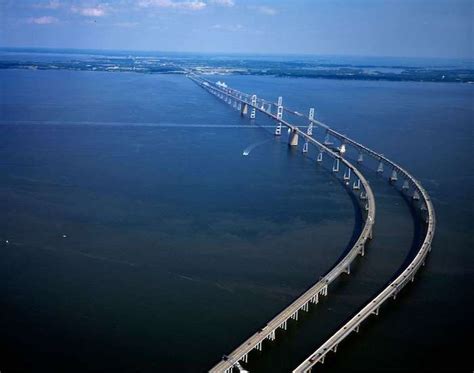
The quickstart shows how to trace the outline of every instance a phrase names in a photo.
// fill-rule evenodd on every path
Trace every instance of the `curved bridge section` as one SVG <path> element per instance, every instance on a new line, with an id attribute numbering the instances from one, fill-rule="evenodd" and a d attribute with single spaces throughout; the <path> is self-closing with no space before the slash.
<path id="1" fill-rule="evenodd" d="M 296 373 L 311 372 L 312 368 L 318 363 L 323 363 L 327 353 L 331 351 L 336 352 L 339 344 L 352 332 L 358 332 L 361 324 L 365 320 L 372 314 L 378 315 L 381 305 L 392 297 L 395 299 L 397 294 L 406 286 L 409 281 L 414 281 L 415 275 L 422 265 L 424 267 L 426 257 L 431 250 L 432 241 L 434 236 L 436 221 L 434 208 L 427 192 L 417 180 L 404 169 L 387 158 L 333 130 L 318 121 L 318 124 L 323 125 L 331 135 L 340 140 L 344 143 L 348 143 L 363 154 L 367 154 L 379 161 L 378 172 L 383 172 L 383 164 L 389 166 L 392 170 L 390 180 L 392 183 L 396 183 L 400 175 L 404 180 L 402 190 L 407 191 L 413 189 L 412 199 L 418 201 L 423 214 L 425 215 L 426 232 L 422 245 L 413 259 L 403 271 L 392 281 L 374 298 L 360 310 L 325 342 L 296 368 L 292 371 Z"/>
<path id="2" fill-rule="evenodd" d="M 332 170 L 336 173 L 341 171 L 341 164 L 345 167 L 344 174 L 344 180 L 349 184 L 352 177 L 354 181 L 352 187 L 355 192 L 359 192 L 359 197 L 363 204 L 363 208 L 366 213 L 364 226 L 360 235 L 355 243 L 343 258 L 315 284 L 271 320 L 259 331 L 251 336 L 209 371 L 231 373 L 235 367 L 242 371 L 241 362 L 247 362 L 249 353 L 254 349 L 262 350 L 263 340 L 275 340 L 277 329 L 287 330 L 287 323 L 289 319 L 298 320 L 299 311 L 308 311 L 310 303 L 317 304 L 321 295 L 327 296 L 328 290 L 328 285 L 343 273 L 349 274 L 351 264 L 358 255 L 364 255 L 365 247 L 368 240 L 372 238 L 373 225 L 375 221 L 375 198 L 369 184 L 365 178 L 355 166 L 325 145 L 317 141 L 306 132 L 282 119 L 282 109 L 281 104 L 275 115 L 267 104 L 253 96 L 246 95 L 234 90 L 213 83 L 190 73 L 190 78 L 209 92 L 240 110 L 242 114 L 249 114 L 253 120 L 257 112 L 264 114 L 278 123 L 277 129 L 280 135 L 282 125 L 289 129 L 290 133 L 289 144 L 294 146 L 298 144 L 298 137 L 304 138 L 307 144 L 311 144 L 319 150 L 318 161 L 322 162 L 322 153 L 329 155 L 334 161 Z"/>

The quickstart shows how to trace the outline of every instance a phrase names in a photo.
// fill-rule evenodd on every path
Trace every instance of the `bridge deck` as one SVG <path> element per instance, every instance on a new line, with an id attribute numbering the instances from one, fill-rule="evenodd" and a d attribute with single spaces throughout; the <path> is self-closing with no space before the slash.
<path id="1" fill-rule="evenodd" d="M 289 318 L 297 318 L 299 310 L 308 310 L 308 306 L 310 302 L 317 303 L 319 295 L 327 295 L 327 291 L 328 285 L 336 279 L 341 274 L 349 271 L 350 265 L 358 254 L 362 254 L 367 240 L 371 238 L 372 228 L 375 221 L 375 198 L 369 184 L 363 175 L 348 161 L 295 126 L 262 109 L 259 105 L 253 105 L 248 100 L 249 96 L 245 94 L 245 98 L 240 98 L 238 93 L 231 93 L 216 86 L 211 82 L 192 76 L 193 80 L 204 88 L 211 91 L 219 93 L 239 102 L 253 108 L 290 129 L 332 157 L 341 161 L 360 180 L 367 199 L 367 215 L 363 229 L 355 244 L 339 262 L 334 265 L 332 269 L 315 284 L 271 320 L 259 331 L 251 336 L 243 343 L 228 355 L 226 359 L 220 362 L 209 371 L 212 372 L 231 372 L 233 367 L 240 361 L 247 361 L 248 353 L 254 349 L 261 349 L 264 339 L 274 339 L 276 330 L 280 328 L 286 329 L 286 324 Z"/>
<path id="2" fill-rule="evenodd" d="M 420 194 L 423 202 L 427 209 L 427 227 L 424 240 L 420 248 L 414 258 L 395 280 L 394 280 L 386 287 L 374 298 L 360 310 L 325 342 L 298 366 L 293 372 L 296 373 L 311 372 L 312 367 L 319 362 L 323 363 L 326 355 L 329 351 L 336 351 L 338 344 L 342 342 L 351 332 L 358 331 L 360 324 L 372 314 L 378 314 L 381 305 L 389 299 L 396 296 L 397 294 L 410 280 L 413 281 L 416 273 L 422 265 L 424 265 L 425 259 L 430 250 L 435 231 L 436 219 L 433 205 L 426 191 L 417 180 L 412 177 L 408 172 L 386 158 L 357 143 L 353 142 L 358 147 L 368 152 L 375 153 L 378 158 L 391 165 L 406 177 Z M 341 136 L 346 139 L 344 135 L 337 134 Z"/>

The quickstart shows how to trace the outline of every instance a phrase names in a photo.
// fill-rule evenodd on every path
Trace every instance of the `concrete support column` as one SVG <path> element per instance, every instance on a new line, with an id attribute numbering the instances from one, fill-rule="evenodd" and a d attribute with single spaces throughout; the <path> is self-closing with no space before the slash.
<path id="1" fill-rule="evenodd" d="M 278 120 L 282 120 L 283 116 L 283 106 L 279 105 L 278 105 L 277 112 L 277 118 Z M 282 126 L 281 122 L 278 122 L 275 132 L 276 137 L 281 135 L 281 130 Z M 279 103 L 283 100 L 281 99 L 283 98 L 279 97 Z"/>
<path id="2" fill-rule="evenodd" d="M 360 186 L 361 182 L 359 178 L 358 177 L 356 181 L 354 181 L 353 185 L 353 189 L 356 190 L 360 190 Z"/>
<path id="3" fill-rule="evenodd" d="M 378 173 L 383 173 L 384 169 L 383 162 L 381 161 L 380 160 L 377 170 Z"/>
<path id="4" fill-rule="evenodd" d="M 248 113 L 248 104 L 246 103 L 244 103 L 241 109 L 241 113 L 242 117 L 243 115 L 247 115 Z"/>
<path id="5" fill-rule="evenodd" d="M 251 119 L 255 119 L 256 117 L 256 108 L 255 108 L 257 105 L 257 97 L 256 95 L 252 95 L 251 100 L 251 104 L 252 106 L 250 116 Z"/>
<path id="6" fill-rule="evenodd" d="M 391 182 L 394 182 L 398 180 L 397 170 L 396 172 L 395 168 L 392 172 L 390 179 Z"/>
<path id="7" fill-rule="evenodd" d="M 298 137 L 299 137 L 297 132 L 294 128 L 290 133 L 289 140 L 289 145 L 292 146 L 297 146 L 298 144 Z"/>
<path id="8" fill-rule="evenodd" d="M 313 123 L 315 111 L 314 108 L 310 108 L 308 117 L 309 121 L 309 124 L 307 130 L 307 134 L 310 136 L 312 136 L 313 132 Z"/>
<path id="9" fill-rule="evenodd" d="M 345 181 L 349 181 L 351 177 L 351 169 L 349 168 L 347 168 L 344 174 L 343 180 L 344 179 Z"/>
<path id="10" fill-rule="evenodd" d="M 317 159 L 316 158 L 317 162 L 322 162 L 323 158 L 323 153 L 321 150 L 318 154 Z"/>
<path id="11" fill-rule="evenodd" d="M 324 145 L 332 145 L 332 141 L 331 143 L 329 133 L 326 133 L 325 139 L 324 141 Z"/>
<path id="12" fill-rule="evenodd" d="M 308 153 L 308 151 L 309 145 L 307 140 L 306 140 L 303 146 L 302 152 L 304 153 Z"/>
<path id="13" fill-rule="evenodd" d="M 339 170 L 339 158 L 335 158 L 332 170 L 334 172 L 338 172 Z"/>

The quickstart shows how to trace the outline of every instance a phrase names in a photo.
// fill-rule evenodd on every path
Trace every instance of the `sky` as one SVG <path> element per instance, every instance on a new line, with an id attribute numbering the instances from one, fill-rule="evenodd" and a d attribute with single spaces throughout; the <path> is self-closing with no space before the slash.
<path id="1" fill-rule="evenodd" d="M 31 47 L 163 51 L 229 53 L 290 54 L 457 58 L 474 58 L 473 24 L 474 20 L 474 0 L 187 0 L 120 0 L 110 1 L 88 0 L 0 0 L 0 47 Z"/>

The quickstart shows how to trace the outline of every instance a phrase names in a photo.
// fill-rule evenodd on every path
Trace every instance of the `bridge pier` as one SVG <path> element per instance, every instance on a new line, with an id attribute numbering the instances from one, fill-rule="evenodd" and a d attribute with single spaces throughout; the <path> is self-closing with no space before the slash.
<path id="1" fill-rule="evenodd" d="M 345 181 L 349 181 L 351 177 L 351 169 L 349 168 L 347 168 L 344 174 L 343 178 Z"/>
<path id="2" fill-rule="evenodd" d="M 272 104 L 270 103 L 269 102 L 266 112 L 270 114 L 272 113 Z"/>
<path id="3" fill-rule="evenodd" d="M 409 188 L 409 184 L 408 180 L 405 180 L 402 187 L 402 190 L 408 190 Z"/>
<path id="4" fill-rule="evenodd" d="M 251 100 L 251 104 L 252 106 L 250 116 L 251 119 L 255 119 L 256 117 L 256 113 L 257 97 L 256 95 L 252 95 Z"/>
<path id="5" fill-rule="evenodd" d="M 302 153 L 308 153 L 309 143 L 308 145 L 308 140 L 306 140 L 303 146 Z"/>
<path id="6" fill-rule="evenodd" d="M 362 163 L 363 161 L 363 154 L 361 153 L 360 152 L 357 160 L 358 163 Z"/>
<path id="7" fill-rule="evenodd" d="M 329 133 L 326 133 L 325 139 L 324 141 L 324 145 L 332 145 L 332 142 L 330 141 L 330 137 Z"/>
<path id="8" fill-rule="evenodd" d="M 298 133 L 295 128 L 292 130 L 291 130 L 289 138 L 289 145 L 292 146 L 297 146 L 298 144 L 298 137 L 299 139 Z"/>
<path id="9" fill-rule="evenodd" d="M 283 107 L 282 105 L 278 105 L 277 112 L 277 118 L 278 120 L 282 120 L 283 116 Z M 282 123 L 280 122 L 279 121 L 275 130 L 275 135 L 280 137 L 282 128 Z M 282 102 L 282 98 L 280 97 L 279 97 L 279 104 L 281 100 Z"/>
<path id="10" fill-rule="evenodd" d="M 313 132 L 313 122 L 314 118 L 315 110 L 314 108 L 310 108 L 309 114 L 308 116 L 309 120 L 309 124 L 307 130 L 307 135 L 312 136 Z"/>
<path id="11" fill-rule="evenodd" d="M 353 190 L 360 190 L 360 184 L 361 182 L 359 178 L 355 181 L 354 180 L 353 186 Z"/>
<path id="12" fill-rule="evenodd" d="M 268 340 L 274 341 L 276 337 L 275 332 L 275 330 L 271 332 L 267 337 Z"/>
<path id="13" fill-rule="evenodd" d="M 322 162 L 323 158 L 323 153 L 321 150 L 318 154 L 317 158 L 317 162 Z"/>
<path id="14" fill-rule="evenodd" d="M 418 200 L 420 199 L 420 195 L 419 195 L 418 191 L 415 190 L 412 197 L 413 200 Z"/>
<path id="15" fill-rule="evenodd" d="M 392 172 L 390 179 L 391 182 L 396 182 L 398 180 L 397 171 L 394 169 Z"/>
<path id="16" fill-rule="evenodd" d="M 282 106 L 283 102 L 283 97 L 281 96 L 279 96 L 277 102 L 277 106 Z"/>
<path id="17" fill-rule="evenodd" d="M 334 172 L 339 172 L 339 158 L 335 158 L 332 170 Z"/>
<path id="18" fill-rule="evenodd" d="M 363 256 L 365 255 L 365 247 L 362 243 L 359 253 L 362 257 Z"/>
<path id="19" fill-rule="evenodd" d="M 246 103 L 244 103 L 241 109 L 241 115 L 243 116 L 248 114 L 248 104 Z"/>
<path id="20" fill-rule="evenodd" d="M 384 169 L 383 163 L 384 162 L 380 161 L 377 169 L 377 173 L 383 173 Z"/>
<path id="21" fill-rule="evenodd" d="M 337 351 L 338 344 L 335 344 L 332 350 L 335 354 Z"/>
<path id="22" fill-rule="evenodd" d="M 374 312 L 372 313 L 375 314 L 377 317 L 379 314 L 379 308 L 376 308 Z"/>
<path id="23" fill-rule="evenodd" d="M 350 272 L 350 265 L 348 265 L 345 270 L 346 274 L 348 274 L 349 276 Z"/>

